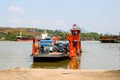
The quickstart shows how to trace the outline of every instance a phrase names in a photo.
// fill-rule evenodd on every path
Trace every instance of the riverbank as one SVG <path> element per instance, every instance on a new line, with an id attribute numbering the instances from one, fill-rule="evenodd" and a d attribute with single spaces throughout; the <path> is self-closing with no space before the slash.
<path id="1" fill-rule="evenodd" d="M 118 70 L 83 70 L 73 69 L 75 70 L 67 69 L 41 69 L 25 68 L 13 68 L 15 69 L 1 70 L 0 73 L 0 80 L 119 80 L 120 78 L 120 71 Z"/>

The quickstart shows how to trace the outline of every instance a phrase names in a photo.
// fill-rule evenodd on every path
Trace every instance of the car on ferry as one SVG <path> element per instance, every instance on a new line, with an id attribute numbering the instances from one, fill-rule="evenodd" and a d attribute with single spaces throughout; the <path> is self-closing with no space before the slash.
<path id="1" fill-rule="evenodd" d="M 69 43 L 57 43 L 55 44 L 57 47 L 57 51 L 60 52 L 68 51 L 69 47 Z"/>
<path id="2" fill-rule="evenodd" d="M 38 44 L 38 49 L 40 53 L 46 53 L 53 52 L 57 51 L 57 47 L 55 46 L 53 42 L 55 41 L 51 40 L 40 40 Z"/>

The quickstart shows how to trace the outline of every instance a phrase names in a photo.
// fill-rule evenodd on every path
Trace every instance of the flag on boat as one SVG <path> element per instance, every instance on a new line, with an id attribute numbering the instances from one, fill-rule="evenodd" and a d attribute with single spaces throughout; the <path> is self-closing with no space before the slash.
<path id="1" fill-rule="evenodd" d="M 73 24 L 73 26 L 76 26 L 76 24 Z"/>
<path id="2" fill-rule="evenodd" d="M 76 27 L 76 24 L 73 24 L 73 29 L 77 28 Z"/>
<path id="3" fill-rule="evenodd" d="M 31 33 L 35 33 L 35 28 L 31 28 L 30 31 Z"/>

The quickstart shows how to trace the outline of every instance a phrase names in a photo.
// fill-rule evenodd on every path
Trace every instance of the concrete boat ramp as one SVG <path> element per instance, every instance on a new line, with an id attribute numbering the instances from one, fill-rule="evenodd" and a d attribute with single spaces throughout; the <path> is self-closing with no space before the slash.
<path id="1" fill-rule="evenodd" d="M 118 70 L 86 70 L 70 69 L 41 69 L 25 68 L 13 68 L 15 69 L 1 70 L 0 73 L 0 80 L 120 80 L 120 71 Z"/>

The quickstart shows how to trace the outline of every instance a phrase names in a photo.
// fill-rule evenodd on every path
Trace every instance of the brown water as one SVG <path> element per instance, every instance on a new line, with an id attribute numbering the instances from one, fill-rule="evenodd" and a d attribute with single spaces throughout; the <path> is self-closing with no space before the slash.
<path id="1" fill-rule="evenodd" d="M 120 43 L 101 43 L 98 41 L 82 41 L 82 55 L 77 57 L 76 59 L 68 60 L 57 62 L 45 62 L 33 63 L 33 60 L 31 56 L 30 57 L 32 50 L 32 42 L 23 42 L 5 41 L 1 41 L 0 44 L 0 69 L 17 68 L 15 67 L 26 68 L 54 68 L 58 69 L 62 68 L 67 69 L 71 68 L 72 69 L 88 69 L 111 70 L 119 70 L 120 68 Z"/>

